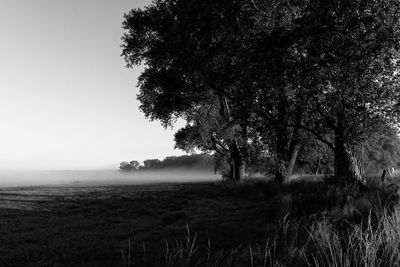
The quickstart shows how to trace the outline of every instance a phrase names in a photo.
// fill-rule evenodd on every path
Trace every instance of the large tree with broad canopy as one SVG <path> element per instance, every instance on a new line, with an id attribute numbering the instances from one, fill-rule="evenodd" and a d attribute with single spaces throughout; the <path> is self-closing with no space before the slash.
<path id="1" fill-rule="evenodd" d="M 398 68 L 400 0 L 310 1 L 196 0 L 158 0 L 143 9 L 135 9 L 126 14 L 124 23 L 123 54 L 129 67 L 144 63 L 145 69 L 139 78 L 141 109 L 148 118 L 160 120 L 165 126 L 171 125 L 178 117 L 187 119 L 189 125 L 177 135 L 180 142 L 187 145 L 182 137 L 195 129 L 200 136 L 190 135 L 197 147 L 217 150 L 217 142 L 227 149 L 232 165 L 232 178 L 241 179 L 251 140 L 263 143 L 276 157 L 276 179 L 281 182 L 287 181 L 290 175 L 304 136 L 311 134 L 334 151 L 336 177 L 354 177 L 354 156 L 359 146 L 372 134 L 380 130 L 380 125 L 393 125 L 398 122 L 400 93 Z M 203 123 L 208 110 L 214 110 L 208 123 L 219 122 L 212 125 Z"/>

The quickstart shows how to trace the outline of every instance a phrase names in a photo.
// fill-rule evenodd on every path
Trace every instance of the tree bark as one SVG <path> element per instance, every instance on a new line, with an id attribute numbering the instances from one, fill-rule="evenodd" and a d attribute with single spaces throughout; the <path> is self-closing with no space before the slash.
<path id="1" fill-rule="evenodd" d="M 239 181 L 244 178 L 245 170 L 245 157 L 243 156 L 243 152 L 239 149 L 238 145 L 234 142 L 229 146 L 230 165 L 229 176 L 228 176 L 230 181 L 235 182 Z"/>
<path id="2" fill-rule="evenodd" d="M 293 172 L 297 158 L 299 150 L 300 150 L 301 146 L 298 142 L 297 144 L 295 144 L 289 153 L 290 153 L 289 158 L 289 162 L 287 170 L 287 182 L 289 182 L 289 179 Z"/>
<path id="3" fill-rule="evenodd" d="M 289 115 L 288 111 L 289 107 L 289 104 L 285 96 L 278 104 L 278 117 L 279 123 L 276 127 L 277 149 L 277 158 L 275 176 L 275 181 L 280 184 L 285 184 L 290 182 L 290 177 L 293 173 L 298 154 L 301 147 L 300 136 L 300 127 L 302 119 L 302 113 L 301 108 L 297 107 L 294 126 L 289 126 Z"/>
<path id="4" fill-rule="evenodd" d="M 300 148 L 300 144 L 296 144 L 289 152 L 287 155 L 278 159 L 277 166 L 275 172 L 275 182 L 279 184 L 286 184 L 290 182 L 290 178 L 293 173 L 294 168 Z"/>
<path id="5" fill-rule="evenodd" d="M 290 182 L 290 177 L 293 173 L 299 150 L 300 150 L 301 146 L 297 136 L 298 133 L 296 132 L 293 134 L 291 140 L 288 139 L 289 132 L 286 127 L 285 131 L 280 131 L 277 137 L 277 164 L 275 174 L 275 181 L 280 184 L 286 184 Z"/>
<path id="6" fill-rule="evenodd" d="M 276 162 L 275 178 L 275 182 L 279 184 L 283 184 L 288 183 L 288 178 L 286 162 L 281 160 L 278 160 L 277 164 Z"/>
<path id="7" fill-rule="evenodd" d="M 245 161 L 239 157 L 240 158 L 236 158 L 235 163 L 235 172 L 234 181 L 239 181 L 243 179 L 245 174 Z"/>
<path id="8" fill-rule="evenodd" d="M 344 141 L 340 138 L 335 138 L 334 157 L 334 175 L 338 181 L 342 183 L 357 182 L 364 184 L 364 182 L 362 179 L 362 173 L 359 172 L 360 167 L 357 165 L 362 163 L 355 159 L 350 150 L 346 146 Z"/>
<path id="9" fill-rule="evenodd" d="M 288 172 L 287 174 L 289 162 L 288 157 L 288 137 L 287 139 L 288 133 L 287 129 L 284 125 L 280 125 L 277 129 L 277 143 L 275 174 L 275 182 L 279 184 L 283 184 L 288 182 Z"/>
<path id="10" fill-rule="evenodd" d="M 340 182 L 344 182 L 348 179 L 349 179 L 351 175 L 350 167 L 350 156 L 347 152 L 343 142 L 341 140 L 337 139 L 336 141 L 335 139 L 334 156 L 334 175 Z"/>
<path id="11" fill-rule="evenodd" d="M 230 176 L 229 176 L 231 180 L 236 182 L 241 180 L 244 178 L 245 170 L 245 159 L 244 155 L 246 155 L 244 147 L 240 148 L 236 137 L 232 142 L 229 146 L 230 157 L 231 161 L 230 168 Z M 230 106 L 227 99 L 224 97 L 220 97 L 220 103 L 221 107 L 220 112 L 221 116 L 229 122 L 233 121 L 231 114 Z M 241 125 L 243 129 L 242 136 L 245 139 L 247 136 L 247 125 L 245 122 L 244 125 Z"/>
<path id="12" fill-rule="evenodd" d="M 224 177 L 228 178 L 229 181 L 233 181 L 234 180 L 235 172 L 235 166 L 233 160 L 231 163 L 230 161 L 229 168 L 229 172 L 227 176 Z"/>
<path id="13" fill-rule="evenodd" d="M 275 182 L 279 184 L 283 184 L 287 182 L 287 176 L 288 176 L 287 172 L 288 168 L 287 147 L 287 138 L 286 140 L 287 133 L 284 133 L 283 129 L 281 128 L 282 129 L 278 129 L 277 142 L 276 160 L 275 173 Z"/>
<path id="14" fill-rule="evenodd" d="M 236 182 L 241 180 L 244 178 L 245 170 L 245 162 L 244 157 L 243 157 L 241 152 L 237 146 L 238 145 L 234 145 L 231 157 L 232 159 L 234 171 L 233 169 L 233 181 L 237 181 Z"/>

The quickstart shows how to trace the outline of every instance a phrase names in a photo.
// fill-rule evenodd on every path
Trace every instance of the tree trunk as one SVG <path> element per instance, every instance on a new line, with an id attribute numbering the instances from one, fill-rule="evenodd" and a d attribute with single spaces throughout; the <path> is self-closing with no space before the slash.
<path id="1" fill-rule="evenodd" d="M 231 160 L 230 169 L 230 179 L 236 182 L 241 180 L 244 178 L 245 170 L 245 159 L 246 151 L 244 147 L 240 148 L 236 137 L 233 142 L 229 146 L 230 156 Z M 221 96 L 220 101 L 220 107 L 221 105 L 220 113 L 221 117 L 225 118 L 229 122 L 233 121 L 231 114 L 231 110 L 227 98 Z M 243 129 L 242 136 L 245 141 L 247 137 L 247 121 L 245 121 L 242 126 L 242 131 Z"/>
<path id="2" fill-rule="evenodd" d="M 281 156 L 280 160 L 279 158 L 278 160 L 277 165 L 275 172 L 275 182 L 279 184 L 286 184 L 290 182 L 290 178 L 293 173 L 294 168 L 300 148 L 300 144 L 296 144 L 289 152 L 289 155 Z M 286 159 L 289 158 L 289 160 Z"/>
<path id="3" fill-rule="evenodd" d="M 321 163 L 321 159 L 320 157 L 317 161 L 317 162 L 314 169 L 314 174 L 317 175 L 319 174 L 320 167 Z"/>
<path id="4" fill-rule="evenodd" d="M 276 165 L 275 176 L 275 182 L 279 184 L 285 184 L 289 182 L 289 176 L 287 172 L 288 169 L 287 162 L 283 161 L 284 160 L 279 160 Z"/>
<path id="5" fill-rule="evenodd" d="M 245 162 L 241 153 L 239 150 L 240 149 L 235 149 L 234 153 L 233 151 L 232 159 L 234 168 L 233 177 L 233 181 L 237 181 L 236 182 L 241 180 L 244 178 L 245 170 Z"/>
<path id="6" fill-rule="evenodd" d="M 346 146 L 342 139 L 338 138 L 335 140 L 334 155 L 334 175 L 341 183 L 352 182 L 359 182 L 363 183 L 362 179 L 362 175 L 359 170 L 360 168 L 359 164 L 361 164 L 352 154 L 352 152 Z"/>
<path id="7" fill-rule="evenodd" d="M 239 148 L 235 142 L 233 142 L 230 147 L 230 172 L 229 179 L 232 181 L 236 182 L 241 180 L 244 178 L 245 170 L 245 159 L 243 155 L 243 153 Z"/>
<path id="8" fill-rule="evenodd" d="M 298 153 L 301 147 L 301 145 L 299 144 L 295 144 L 289 153 L 290 153 L 289 158 L 289 162 L 287 170 L 287 181 L 285 182 L 289 182 L 289 179 L 290 177 L 293 173 L 294 167 L 297 159 Z"/>
<path id="9" fill-rule="evenodd" d="M 344 182 L 349 179 L 351 175 L 350 168 L 351 168 L 350 163 L 350 155 L 347 153 L 343 143 L 337 142 L 335 142 L 334 155 L 334 175 L 340 182 Z"/>
<path id="10" fill-rule="evenodd" d="M 234 179 L 235 181 L 239 181 L 243 179 L 245 174 L 245 163 L 243 159 L 241 159 L 239 158 L 235 160 L 235 175 Z"/>
<path id="11" fill-rule="evenodd" d="M 288 172 L 287 174 L 289 162 L 288 157 L 288 148 L 287 150 L 288 145 L 287 134 L 288 136 L 287 128 L 283 126 L 279 126 L 277 130 L 277 148 L 276 155 L 275 178 L 275 182 L 279 184 L 283 184 L 288 182 Z"/>
<path id="12" fill-rule="evenodd" d="M 279 184 L 286 184 L 290 182 L 290 177 L 293 173 L 294 168 L 301 145 L 298 140 L 292 140 L 288 150 L 288 137 L 287 139 L 288 131 L 285 133 L 282 132 L 277 138 L 278 143 L 277 160 L 277 164 L 275 172 L 275 181 Z M 296 138 L 294 135 L 292 138 Z"/>
<path id="13" fill-rule="evenodd" d="M 234 181 L 235 173 L 235 166 L 233 160 L 231 163 L 230 161 L 229 168 L 229 172 L 227 176 L 224 176 L 230 180 L 228 181 Z"/>

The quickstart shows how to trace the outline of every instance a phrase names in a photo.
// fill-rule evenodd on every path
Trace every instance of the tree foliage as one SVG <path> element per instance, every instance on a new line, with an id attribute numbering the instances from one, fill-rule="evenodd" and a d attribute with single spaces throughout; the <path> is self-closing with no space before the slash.
<path id="1" fill-rule="evenodd" d="M 313 11 L 302 18 L 304 25 L 300 29 L 306 37 L 299 45 L 306 61 L 306 67 L 312 71 L 308 76 L 310 84 L 305 91 L 309 102 L 306 108 L 310 110 L 305 126 L 321 140 L 335 151 L 335 171 L 338 176 L 350 176 L 350 172 L 347 157 L 372 134 L 378 132 L 387 124 L 393 125 L 398 122 L 399 114 L 399 93 L 398 52 L 400 39 L 399 30 L 399 23 L 400 15 L 397 1 L 374 1 L 344 1 L 325 3 L 312 3 Z"/>
<path id="2" fill-rule="evenodd" d="M 365 159 L 365 168 L 368 174 L 381 174 L 383 170 L 388 169 L 400 169 L 400 140 L 396 133 L 392 131 L 387 132 L 382 134 L 375 134 L 370 137 L 367 141 L 363 148 L 363 155 Z"/>
<path id="3" fill-rule="evenodd" d="M 122 171 L 131 171 L 136 169 L 129 163 L 125 161 L 124 161 L 120 163 L 119 169 Z"/>
<path id="4" fill-rule="evenodd" d="M 245 166 L 267 154 L 272 159 L 277 179 L 282 182 L 287 180 L 294 168 L 298 153 L 324 153 L 327 146 L 333 151 L 335 175 L 340 178 L 353 176 L 352 159 L 361 145 L 370 136 L 380 131 L 384 126 L 397 124 L 400 110 L 399 69 L 400 13 L 399 0 L 309 1 L 255 1 L 239 0 L 233 1 L 211 0 L 158 0 L 143 9 L 134 9 L 124 16 L 123 55 L 129 67 L 143 63 L 146 67 L 139 79 L 139 91 L 140 108 L 148 118 L 161 121 L 164 126 L 172 125 L 176 118 L 184 118 L 188 124 L 175 134 L 176 147 L 189 151 L 196 149 L 215 153 L 222 166 L 228 166 L 228 175 L 234 179 L 240 179 Z M 322 143 L 326 146 L 321 149 L 306 149 L 311 144 L 318 146 Z"/>
<path id="5" fill-rule="evenodd" d="M 163 160 L 155 159 L 149 159 L 144 161 L 144 165 L 139 168 L 141 170 L 148 170 L 183 169 L 197 170 L 210 171 L 213 169 L 213 156 L 206 154 L 192 154 L 194 155 L 173 156 L 167 157 Z"/>

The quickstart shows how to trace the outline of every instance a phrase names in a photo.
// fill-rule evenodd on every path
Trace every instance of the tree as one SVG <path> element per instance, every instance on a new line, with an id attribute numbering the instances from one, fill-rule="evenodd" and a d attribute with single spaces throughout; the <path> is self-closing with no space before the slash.
<path id="1" fill-rule="evenodd" d="M 130 163 L 124 161 L 120 163 L 119 169 L 122 171 L 131 171 L 133 168 Z"/>
<path id="2" fill-rule="evenodd" d="M 400 36 L 398 31 L 400 18 L 399 0 L 388 1 L 360 0 L 358 1 L 340 1 L 324 3 L 313 0 L 298 23 L 299 35 L 303 36 L 298 44 L 299 49 L 304 56 L 305 69 L 311 70 L 307 76 L 308 84 L 304 91 L 310 103 L 305 107 L 309 110 L 307 119 L 302 126 L 314 134 L 320 140 L 333 150 L 335 175 L 340 179 L 360 178 L 354 177 L 357 160 L 354 159 L 364 141 L 372 134 L 378 132 L 388 124 L 392 125 L 398 122 L 400 93 L 399 86 L 398 58 Z"/>
<path id="3" fill-rule="evenodd" d="M 381 174 L 383 170 L 388 169 L 394 168 L 396 169 L 400 168 L 400 141 L 399 137 L 393 129 L 388 128 L 386 132 L 381 133 L 370 136 L 363 147 L 363 155 L 366 160 L 365 163 L 365 168 L 367 172 L 371 175 L 376 175 Z"/>
<path id="4" fill-rule="evenodd" d="M 368 0 L 342 1 L 251 1 L 258 12 L 257 16 L 259 21 L 256 28 L 268 48 L 265 53 L 257 54 L 265 61 L 260 63 L 258 69 L 271 69 L 271 74 L 275 72 L 276 80 L 266 71 L 258 76 L 270 87 L 266 90 L 259 90 L 260 115 L 273 124 L 277 117 L 281 121 L 277 125 L 277 153 L 284 153 L 277 158 L 286 162 L 284 152 L 288 146 L 286 141 L 290 135 L 281 133 L 288 132 L 288 125 L 292 132 L 298 127 L 311 133 L 319 140 L 333 150 L 335 175 L 343 181 L 354 178 L 358 151 L 369 135 L 379 131 L 386 124 L 397 124 L 399 116 L 399 36 L 399 23 L 400 13 L 398 0 Z M 281 26 L 276 27 L 273 18 L 283 13 Z M 298 114 L 299 118 L 294 120 L 294 111 Z M 268 107 L 264 112 L 263 105 Z M 275 47 L 274 42 L 280 45 Z"/>
<path id="5" fill-rule="evenodd" d="M 303 145 L 299 152 L 298 165 L 296 169 L 299 173 L 316 174 L 333 174 L 333 154 L 330 148 L 325 144 L 320 141 L 316 140 L 310 133 L 309 138 Z"/>
<path id="6" fill-rule="evenodd" d="M 139 168 L 140 163 L 138 161 L 134 160 L 132 161 L 129 162 L 129 163 L 125 161 L 121 162 L 119 168 L 122 171 L 137 171 Z"/>
<path id="7" fill-rule="evenodd" d="M 188 111 L 184 117 L 187 123 L 185 127 L 179 130 L 175 135 L 176 148 L 179 148 L 187 152 L 193 152 L 197 149 L 209 153 L 215 153 L 216 169 L 220 170 L 224 177 L 233 180 L 239 180 L 244 174 L 244 168 L 247 161 L 249 149 L 247 139 L 250 135 L 249 132 L 238 131 L 240 127 L 225 117 L 226 113 L 224 106 L 220 102 L 215 99 L 211 99 L 209 104 L 204 104 L 198 107 L 194 107 Z"/>
<path id="8" fill-rule="evenodd" d="M 139 169 L 144 170 L 149 170 L 172 169 L 186 169 L 199 170 L 208 171 L 212 170 L 212 156 L 207 154 L 192 154 L 194 155 L 173 156 L 169 156 L 162 160 L 155 159 L 149 160 L 144 160 L 144 165 Z"/>
<path id="9" fill-rule="evenodd" d="M 159 168 L 161 164 L 161 161 L 158 159 L 148 159 L 143 162 L 144 164 L 144 168 L 148 169 L 151 168 L 156 169 L 154 168 Z"/>
<path id="10" fill-rule="evenodd" d="M 125 16 L 124 26 L 126 33 L 123 37 L 123 54 L 129 66 L 145 63 L 146 67 L 139 80 L 141 109 L 148 118 L 160 120 L 164 126 L 169 126 L 179 117 L 186 119 L 189 124 L 178 135 L 179 146 L 196 146 L 204 149 L 217 148 L 212 143 L 218 141 L 226 150 L 224 158 L 229 158 L 233 179 L 242 178 L 245 162 L 256 143 L 261 145 L 275 157 L 275 175 L 278 182 L 288 181 L 306 132 L 310 133 L 333 150 L 335 175 L 343 180 L 354 176 L 355 160 L 358 148 L 369 135 L 379 130 L 382 124 L 396 124 L 399 113 L 398 67 L 399 21 L 399 0 L 312 1 L 266 1 L 178 0 L 174 1 L 160 0 L 142 10 L 136 9 Z M 216 106 L 220 112 L 213 112 L 213 117 L 206 117 L 204 111 Z"/>
<path id="11" fill-rule="evenodd" d="M 137 9 L 130 12 L 125 18 L 124 27 L 127 32 L 124 36 L 123 54 L 129 66 L 144 63 L 146 68 L 139 78 L 140 91 L 138 98 L 142 104 L 140 108 L 148 118 L 160 120 L 164 126 L 171 125 L 177 117 L 189 118 L 188 124 L 192 123 L 191 119 L 197 116 L 197 110 L 207 107 L 211 103 L 219 103 L 219 113 L 215 115 L 229 127 L 228 132 L 232 133 L 229 138 L 224 138 L 231 164 L 232 179 L 238 180 L 242 178 L 244 173 L 248 119 L 250 115 L 248 110 L 250 98 L 244 97 L 243 88 L 238 88 L 230 70 L 225 67 L 233 61 L 225 54 L 224 47 L 227 43 L 226 38 L 232 39 L 238 37 L 235 33 L 235 21 L 241 17 L 242 5 L 240 1 L 236 2 L 214 1 L 209 0 L 201 1 L 157 1 L 143 10 Z M 197 126 L 207 127 L 198 123 Z"/>
<path id="12" fill-rule="evenodd" d="M 132 169 L 137 170 L 138 170 L 140 163 L 138 161 L 134 160 L 132 161 L 129 162 L 129 163 L 132 167 Z"/>
<path id="13" fill-rule="evenodd" d="M 243 176 L 246 160 L 249 155 L 249 143 L 257 138 L 265 141 L 262 146 L 270 145 L 269 151 L 276 151 L 276 175 L 279 182 L 287 181 L 293 169 L 299 148 L 298 135 L 301 130 L 288 124 L 292 123 L 297 125 L 299 110 L 289 102 L 290 94 L 286 75 L 281 75 L 281 71 L 286 69 L 289 64 L 277 64 L 283 61 L 293 40 L 286 38 L 278 38 L 282 29 L 290 28 L 291 21 L 297 17 L 290 6 L 284 6 L 276 16 L 261 16 L 258 8 L 254 8 L 251 1 L 187 1 L 157 1 L 143 10 L 132 10 L 125 18 L 124 27 L 127 31 L 123 38 L 124 44 L 123 54 L 129 66 L 144 63 L 148 66 L 140 79 L 139 84 L 141 89 L 138 97 L 142 104 L 141 108 L 148 118 L 161 120 L 164 125 L 169 125 L 177 117 L 198 117 L 197 109 L 206 109 L 210 105 L 219 105 L 220 113 L 213 113 L 228 126 L 229 137 L 224 135 L 222 139 L 227 151 L 224 155 L 216 151 L 222 158 L 229 159 L 232 179 L 239 180 Z M 195 139 L 209 144 L 210 134 Z M 196 121 L 196 129 L 209 127 Z M 274 6 L 267 6 L 272 11 L 276 11 Z M 271 132 L 276 140 L 271 142 Z M 282 89 L 288 91 L 282 95 Z M 258 130 L 263 127 L 268 129 Z"/>

